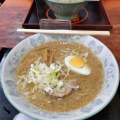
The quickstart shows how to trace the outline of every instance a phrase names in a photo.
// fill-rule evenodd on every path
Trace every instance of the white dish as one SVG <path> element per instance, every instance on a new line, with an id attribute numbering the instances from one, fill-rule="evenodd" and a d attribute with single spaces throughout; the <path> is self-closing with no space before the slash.
<path id="1" fill-rule="evenodd" d="M 119 82 L 119 70 L 118 65 L 114 56 L 111 52 L 105 45 L 95 38 L 94 38 L 90 36 L 80 36 L 60 35 L 50 35 L 36 34 L 34 35 L 29 37 L 22 41 L 13 48 L 8 55 L 5 61 L 2 71 L 2 86 L 5 94 L 7 98 L 13 106 L 21 112 L 35 119 L 42 120 L 40 119 L 59 120 L 66 120 L 70 120 L 77 119 L 82 120 L 90 117 L 96 114 L 100 111 L 105 107 L 107 106 L 114 96 L 117 90 Z M 41 110 L 33 106 L 24 99 L 19 93 L 16 88 L 15 77 L 16 69 L 19 62 L 24 55 L 29 51 L 38 45 L 43 43 L 47 41 L 51 41 L 52 40 L 70 40 L 78 42 L 88 47 L 98 56 L 102 63 L 104 67 L 105 73 L 105 78 L 103 87 L 100 93 L 91 103 L 84 107 L 80 109 L 74 111 L 61 113 L 54 113 L 47 111 Z"/>

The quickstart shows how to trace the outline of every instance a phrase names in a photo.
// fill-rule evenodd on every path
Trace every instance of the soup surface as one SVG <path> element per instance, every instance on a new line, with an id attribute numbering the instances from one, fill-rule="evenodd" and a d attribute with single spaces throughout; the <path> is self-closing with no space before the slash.
<path id="1" fill-rule="evenodd" d="M 88 104 L 97 96 L 101 89 L 103 84 L 104 75 L 104 71 L 102 65 L 102 64 L 98 58 L 91 50 L 84 46 L 75 42 L 61 41 L 55 41 L 51 42 L 47 42 L 33 49 L 28 53 L 25 56 L 20 62 L 17 69 L 17 88 L 18 90 L 24 97 L 26 99 L 32 104 L 38 108 L 50 111 L 59 112 L 71 111 L 82 107 Z"/>

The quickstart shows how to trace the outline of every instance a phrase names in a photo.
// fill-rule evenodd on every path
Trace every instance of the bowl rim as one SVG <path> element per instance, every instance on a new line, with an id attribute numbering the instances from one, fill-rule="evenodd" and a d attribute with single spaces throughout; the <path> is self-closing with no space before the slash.
<path id="1" fill-rule="evenodd" d="M 52 3 L 61 4 L 76 4 L 86 2 L 87 4 L 87 1 L 83 0 L 79 0 L 75 2 L 74 1 L 72 2 L 58 2 L 55 0 L 56 1 L 52 0 L 45 0 L 46 3 L 47 1 Z"/>
<path id="2" fill-rule="evenodd" d="M 120 73 L 118 63 L 115 57 L 109 48 L 98 39 L 94 37 L 90 36 L 91 37 L 96 39 L 94 40 L 96 40 L 105 47 L 106 47 L 108 51 L 109 51 L 112 56 L 112 57 L 114 60 L 117 67 L 116 66 L 117 71 L 116 69 L 118 75 L 117 76 L 117 81 L 116 86 L 114 90 L 112 92 L 111 98 L 110 98 L 100 107 L 96 111 L 86 115 L 84 117 L 76 119 L 79 120 L 77 119 L 81 120 L 89 118 L 95 115 L 105 108 L 111 101 L 115 95 L 118 89 L 120 78 Z M 2 69 L 2 73 L 1 78 L 2 78 L 1 81 L 2 88 L 6 97 L 9 101 L 17 110 L 30 117 L 34 119 L 43 120 L 48 120 L 45 118 L 40 117 L 42 118 L 39 118 L 39 117 L 29 113 L 30 112 L 26 111 L 23 109 L 12 100 L 12 99 L 7 93 L 5 89 L 3 77 L 3 72 L 5 68 L 5 64 L 7 63 L 7 59 L 9 58 L 10 54 L 8 54 L 3 65 Z M 14 48 L 15 50 L 19 45 L 20 44 L 24 43 L 24 41 L 28 41 L 28 39 L 35 36 L 36 34 L 32 35 L 28 37 L 27 37 L 18 43 L 10 52 L 11 54 Z"/>

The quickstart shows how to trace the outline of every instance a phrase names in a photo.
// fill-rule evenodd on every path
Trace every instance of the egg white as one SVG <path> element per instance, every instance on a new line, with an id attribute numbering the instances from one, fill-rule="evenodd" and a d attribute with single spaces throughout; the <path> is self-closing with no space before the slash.
<path id="1" fill-rule="evenodd" d="M 88 75 L 91 73 L 91 69 L 89 67 L 85 66 L 81 68 L 77 68 L 71 65 L 69 64 L 71 63 L 69 63 L 71 59 L 75 57 L 76 56 L 67 56 L 65 59 L 65 63 L 68 68 L 74 72 L 79 74 Z"/>

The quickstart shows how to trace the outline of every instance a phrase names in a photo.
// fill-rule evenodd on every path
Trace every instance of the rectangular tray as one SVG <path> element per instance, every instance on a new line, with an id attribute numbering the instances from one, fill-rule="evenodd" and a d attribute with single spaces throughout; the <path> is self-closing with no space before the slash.
<path id="1" fill-rule="evenodd" d="M 80 15 L 79 19 L 81 19 L 78 21 L 82 21 L 85 17 L 85 15 L 88 14 L 88 17 L 82 22 L 74 24 L 72 24 L 72 29 L 77 30 L 108 30 L 112 29 L 112 25 L 108 16 L 103 6 L 101 1 L 91 1 L 93 2 L 88 2 L 88 3 L 85 8 L 86 9 L 85 12 L 84 10 L 80 11 L 80 12 L 79 16 Z M 32 5 L 29 11 L 28 12 L 26 17 L 22 25 L 23 28 L 33 29 L 37 29 L 41 28 L 39 26 L 39 21 L 42 19 L 49 19 L 46 14 L 46 12 L 47 12 L 49 8 L 44 1 L 45 0 L 35 0 Z M 52 15 L 53 13 L 53 18 L 51 19 L 55 19 L 53 12 Z M 87 14 L 86 11 L 86 10 L 87 10 Z"/>

